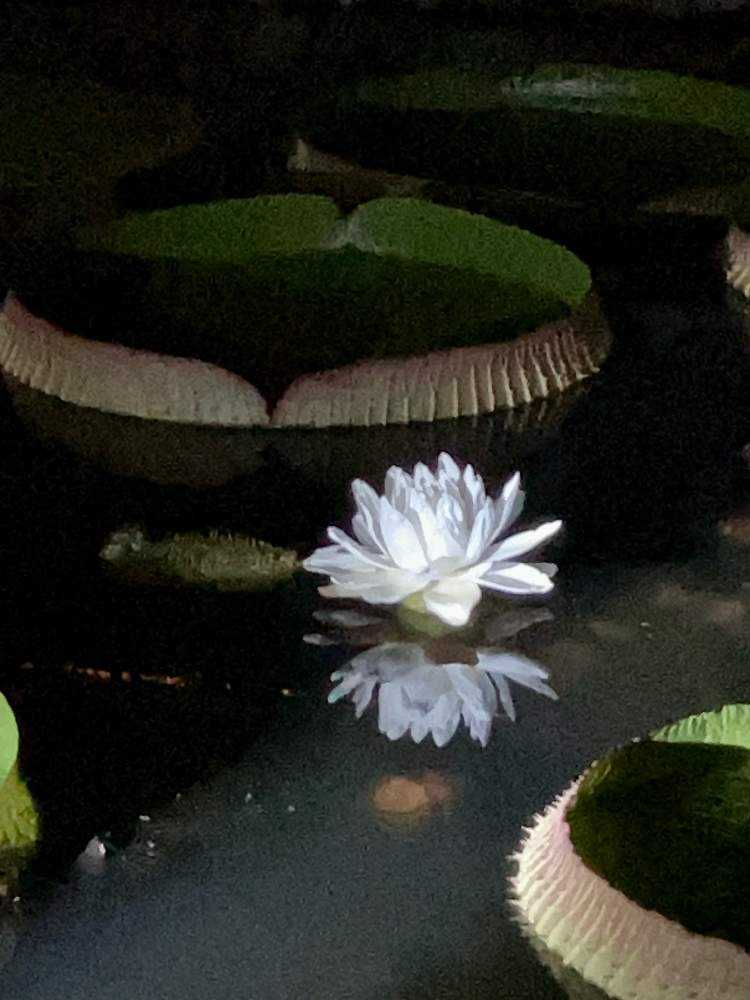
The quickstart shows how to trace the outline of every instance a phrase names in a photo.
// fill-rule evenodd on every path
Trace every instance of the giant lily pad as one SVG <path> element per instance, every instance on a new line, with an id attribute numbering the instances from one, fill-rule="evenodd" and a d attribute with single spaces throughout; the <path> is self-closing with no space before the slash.
<path id="1" fill-rule="evenodd" d="M 750 978 L 750 914 L 746 905 L 750 872 L 750 705 L 729 705 L 719 711 L 690 717 L 654 733 L 649 739 L 615 750 L 597 762 L 533 824 L 518 855 L 519 871 L 513 882 L 517 905 L 524 923 L 540 942 L 589 981 L 605 989 L 612 996 L 637 1000 L 675 996 L 709 1000 L 719 996 L 742 1000 Z"/>
<path id="2" fill-rule="evenodd" d="M 12 276 L 19 294 L 9 296 L 0 319 L 0 362 L 16 383 L 70 403 L 108 413 L 168 422 L 254 428 L 256 450 L 272 442 L 286 448 L 279 431 L 294 428 L 404 426 L 489 414 L 555 396 L 597 370 L 611 343 L 584 264 L 564 247 L 520 229 L 465 212 L 406 198 L 380 199 L 365 204 L 343 219 L 331 199 L 312 196 L 278 196 L 194 206 L 130 216 L 100 229 L 83 231 L 75 278 L 38 274 L 20 264 Z"/>
<path id="3" fill-rule="evenodd" d="M 521 189 L 565 194 L 578 199 L 631 205 L 690 184 L 742 182 L 750 171 L 750 93 L 741 88 L 655 70 L 629 70 L 589 64 L 543 64 L 532 71 L 490 62 L 469 69 L 437 65 L 406 75 L 368 79 L 339 95 L 333 113 L 310 130 L 310 138 L 323 148 L 353 158 L 367 166 L 460 183 L 492 184 Z"/>
<path id="4" fill-rule="evenodd" d="M 73 218 L 111 214 L 116 180 L 134 168 L 149 166 L 191 148 L 200 138 L 200 125 L 186 102 L 124 93 L 73 76 L 54 79 L 5 72 L 0 75 L 0 199 L 0 237 L 16 242 L 20 234 L 33 235 L 63 226 Z"/>

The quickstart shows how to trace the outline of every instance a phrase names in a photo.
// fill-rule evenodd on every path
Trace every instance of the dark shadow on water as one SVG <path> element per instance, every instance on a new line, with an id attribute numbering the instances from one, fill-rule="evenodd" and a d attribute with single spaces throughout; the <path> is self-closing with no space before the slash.
<path id="1" fill-rule="evenodd" d="M 528 480 L 531 503 L 563 517 L 566 525 L 566 557 L 597 561 L 664 559 L 685 556 L 714 539 L 716 521 L 729 505 L 742 468 L 737 452 L 750 436 L 750 414 L 747 390 L 750 366 L 740 308 L 725 280 L 723 254 L 724 222 L 708 219 L 677 219 L 623 233 L 616 254 L 594 268 L 603 291 L 605 308 L 615 335 L 615 346 L 598 379 L 563 424 L 559 438 L 532 460 Z"/>

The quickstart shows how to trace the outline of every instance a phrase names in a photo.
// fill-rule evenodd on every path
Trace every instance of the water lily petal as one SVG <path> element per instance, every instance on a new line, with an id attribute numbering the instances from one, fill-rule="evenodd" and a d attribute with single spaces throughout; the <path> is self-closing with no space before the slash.
<path id="1" fill-rule="evenodd" d="M 534 562 L 529 564 L 551 578 L 555 576 L 558 571 L 558 567 L 556 564 L 547 562 Z"/>
<path id="2" fill-rule="evenodd" d="M 402 690 L 398 685 L 391 683 L 381 684 L 378 697 L 378 729 L 391 740 L 399 739 L 410 727 L 412 719 L 404 703 Z"/>
<path id="3" fill-rule="evenodd" d="M 522 563 L 504 563 L 497 569 L 486 572 L 478 582 L 482 586 L 512 594 L 540 594 L 549 592 L 555 586 L 549 577 L 534 566 Z"/>
<path id="4" fill-rule="evenodd" d="M 312 612 L 312 617 L 316 620 L 328 624 L 338 625 L 347 628 L 358 628 L 375 624 L 380 624 L 384 621 L 383 617 L 365 613 L 351 609 L 319 609 Z"/>
<path id="5" fill-rule="evenodd" d="M 351 488 L 357 508 L 357 513 L 353 516 L 352 527 L 356 537 L 362 545 L 384 553 L 383 540 L 378 521 L 379 511 L 379 497 L 373 488 L 363 480 L 358 479 L 353 481 Z"/>
<path id="6" fill-rule="evenodd" d="M 360 719 L 370 702 L 377 682 L 377 677 L 369 677 L 363 681 L 354 691 L 352 695 L 352 700 L 355 707 L 355 717 Z"/>
<path id="7" fill-rule="evenodd" d="M 497 701 L 495 690 L 492 684 L 485 675 L 470 666 L 465 664 L 454 663 L 445 665 L 444 669 L 449 675 L 454 686 L 464 703 L 465 708 L 474 718 L 491 719 L 495 713 Z"/>
<path id="8" fill-rule="evenodd" d="M 541 546 L 557 533 L 562 526 L 562 521 L 557 520 L 547 522 L 533 529 L 516 533 L 506 538 L 495 546 L 492 550 L 488 551 L 485 558 L 495 561 L 514 561 L 519 557 Z"/>
<path id="9" fill-rule="evenodd" d="M 323 635 L 319 633 L 311 633 L 309 634 L 305 634 L 302 638 L 305 643 L 322 647 L 327 646 L 338 645 L 339 643 L 335 640 Z"/>
<path id="10" fill-rule="evenodd" d="M 395 604 L 422 589 L 423 584 L 410 573 L 393 569 L 379 573 L 361 573 L 342 578 L 332 577 L 330 585 L 317 589 L 320 595 L 326 597 L 346 597 L 354 599 L 359 598 L 369 604 Z"/>
<path id="11" fill-rule="evenodd" d="M 476 650 L 478 668 L 484 672 L 502 674 L 522 683 L 524 678 L 541 678 L 546 679 L 549 675 L 547 670 L 535 661 L 518 653 L 499 652 L 491 649 L 481 648 Z"/>
<path id="12" fill-rule="evenodd" d="M 493 674 L 492 679 L 497 689 L 500 702 L 511 721 L 515 721 L 516 717 L 515 707 L 513 701 L 508 682 L 502 674 Z"/>
<path id="13" fill-rule="evenodd" d="M 394 508 L 404 514 L 408 508 L 410 497 L 413 491 L 413 483 L 410 476 L 398 467 L 394 466 L 388 469 L 385 480 L 385 496 Z"/>
<path id="14" fill-rule="evenodd" d="M 516 472 L 505 482 L 500 495 L 495 501 L 496 523 L 491 541 L 495 539 L 515 522 L 522 511 L 525 499 L 525 494 L 520 488 L 520 473 Z"/>
<path id="15" fill-rule="evenodd" d="M 491 501 L 487 501 L 475 517 L 465 551 L 464 561 L 466 565 L 471 565 L 477 562 L 483 554 L 493 530 L 495 517 L 494 506 Z"/>
<path id="16" fill-rule="evenodd" d="M 425 590 L 423 596 L 427 610 L 449 625 L 459 627 L 467 623 L 472 611 L 481 598 L 481 591 L 477 584 L 469 580 L 462 580 L 448 577 L 432 585 Z"/>
<path id="17" fill-rule="evenodd" d="M 441 452 L 438 458 L 438 480 L 442 475 L 448 480 L 458 484 L 461 479 L 461 472 L 455 460 L 446 452 Z"/>
<path id="18" fill-rule="evenodd" d="M 429 498 L 437 488 L 437 481 L 434 475 L 428 467 L 423 463 L 420 462 L 415 465 L 413 472 L 413 480 L 415 488 L 419 491 L 423 493 Z"/>
<path id="19" fill-rule="evenodd" d="M 490 675 L 497 685 L 499 677 L 503 676 L 513 681 L 553 700 L 558 700 L 558 695 L 545 681 L 549 676 L 548 671 L 539 664 L 532 660 L 519 654 L 500 653 L 492 650 L 477 650 L 478 669 Z"/>
<path id="20" fill-rule="evenodd" d="M 333 542 L 360 559 L 362 563 L 382 568 L 387 568 L 389 564 L 387 557 L 372 550 L 356 542 L 342 530 L 334 526 L 330 526 L 327 530 L 328 537 Z"/>
<path id="21" fill-rule="evenodd" d="M 334 574 L 363 572 L 369 570 L 376 571 L 382 571 L 382 566 L 367 564 L 359 556 L 337 545 L 332 545 L 316 549 L 303 563 L 304 568 L 311 572 L 329 575 Z"/>
<path id="22" fill-rule="evenodd" d="M 457 711 L 443 727 L 433 727 L 433 741 L 438 748 L 445 746 L 454 736 L 459 724 L 462 715 Z"/>
<path id="23" fill-rule="evenodd" d="M 471 464 L 467 464 L 463 471 L 462 480 L 462 492 L 464 499 L 464 504 L 468 511 L 475 517 L 484 506 L 487 501 L 486 494 L 482 477 L 477 474 Z"/>
<path id="24" fill-rule="evenodd" d="M 449 493 L 443 492 L 440 497 L 435 507 L 437 520 L 441 531 L 453 543 L 457 552 L 464 553 L 471 527 L 468 523 L 465 511 L 459 499 Z"/>
<path id="25" fill-rule="evenodd" d="M 343 671 L 338 671 L 332 675 L 331 680 L 340 680 L 339 684 L 328 693 L 327 701 L 332 704 L 349 694 L 361 684 L 363 677 L 355 670 L 344 675 Z"/>
<path id="26" fill-rule="evenodd" d="M 385 497 L 380 498 L 380 524 L 386 548 L 396 566 L 402 569 L 417 573 L 424 571 L 428 568 L 428 563 L 417 533 L 414 527 L 406 516 L 395 509 Z"/>
<path id="27" fill-rule="evenodd" d="M 409 519 L 420 535 L 424 551 L 430 564 L 435 564 L 438 560 L 446 558 L 456 559 L 462 555 L 463 547 L 453 536 L 445 531 L 439 521 L 435 511 L 423 495 L 415 491 L 410 498 Z"/>

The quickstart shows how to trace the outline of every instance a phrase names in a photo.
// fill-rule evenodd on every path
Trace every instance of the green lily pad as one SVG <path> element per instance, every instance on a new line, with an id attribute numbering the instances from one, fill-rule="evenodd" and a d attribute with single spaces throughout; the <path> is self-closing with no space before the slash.
<path id="1" fill-rule="evenodd" d="M 567 814 L 573 845 L 586 865 L 642 907 L 655 910 L 696 933 L 723 938 L 750 951 L 750 910 L 747 905 L 747 889 L 750 884 L 750 705 L 727 706 L 722 711 L 692 717 L 658 731 L 651 738 L 613 751 L 589 769 Z"/>
<path id="2" fill-rule="evenodd" d="M 100 554 L 116 575 L 128 582 L 139 584 L 197 586 L 233 591 L 258 591 L 270 589 L 289 580 L 300 565 L 296 552 L 279 548 L 263 541 L 239 535 L 222 534 L 215 532 L 205 535 L 197 533 L 175 534 L 156 541 L 150 540 L 142 530 L 136 527 L 128 527 L 119 530 L 108 538 Z"/>
<path id="3" fill-rule="evenodd" d="M 14 714 L 6 698 L 0 693 L 0 788 L 8 776 L 16 761 L 19 741 L 18 730 Z"/>
<path id="4" fill-rule="evenodd" d="M 279 196 L 186 207 L 129 218 L 102 232 L 96 248 L 150 261 L 148 280 L 125 328 L 120 323 L 117 339 L 130 345 L 163 349 L 178 336 L 182 342 L 180 353 L 217 363 L 253 381 L 264 395 L 277 395 L 300 374 L 339 367 L 366 358 L 401 356 L 506 339 L 566 314 L 582 301 L 591 283 L 587 268 L 564 248 L 519 229 L 465 213 L 409 199 L 382 199 L 365 204 L 343 220 L 331 200 L 310 196 Z"/>
<path id="5" fill-rule="evenodd" d="M 596 369 L 610 342 L 599 324 L 590 346 L 556 362 L 558 344 L 540 350 L 521 377 L 537 386 L 519 385 L 515 374 L 493 372 L 496 346 L 549 323 L 562 323 L 587 306 L 591 282 L 589 269 L 566 248 L 524 230 L 466 212 L 406 198 L 386 198 L 366 203 L 342 219 L 330 198 L 290 195 L 191 206 L 133 216 L 79 234 L 82 251 L 72 279 L 52 281 L 43 273 L 16 273 L 15 289 L 33 313 L 72 333 L 167 356 L 158 362 L 169 377 L 169 356 L 196 359 L 240 376 L 256 396 L 252 417 L 205 421 L 267 425 L 268 413 L 296 380 L 309 375 L 311 382 L 296 386 L 293 400 L 271 420 L 282 426 L 406 422 L 489 412 L 557 392 Z M 6 345 L 16 364 L 9 370 L 24 383 L 78 403 L 116 412 L 193 421 L 197 417 L 168 414 L 170 392 L 160 391 L 151 408 L 136 409 L 144 379 L 153 378 L 153 363 L 122 354 L 110 357 L 95 380 L 83 340 L 63 339 L 47 326 L 34 340 L 53 353 L 58 346 L 69 352 L 56 369 L 62 383 L 37 384 L 33 358 L 21 359 L 30 344 L 25 337 Z M 455 355 L 431 355 L 435 352 L 491 345 L 487 358 L 472 355 L 463 368 Z M 381 378 L 385 389 L 362 402 L 356 415 L 352 391 Z M 343 370 L 343 386 L 322 385 L 315 373 Z M 133 406 L 113 380 L 133 381 Z M 40 379 L 53 379 L 48 364 L 39 362 Z M 417 359 L 419 371 L 402 368 L 403 358 Z M 394 395 L 392 381 L 415 383 Z M 194 376 L 189 396 L 194 411 L 198 383 Z M 72 354 L 81 355 L 81 373 L 73 373 Z M 107 382 L 109 395 L 99 401 L 95 393 Z M 14 306 L 21 323 L 36 321 Z M 390 398 L 389 413 L 372 416 Z M 415 404 L 409 392 L 426 397 Z"/>
<path id="6" fill-rule="evenodd" d="M 309 130 L 311 139 L 320 147 L 350 157 L 367 166 L 460 183 L 489 184 L 562 194 L 579 199 L 631 205 L 690 185 L 740 182 L 750 173 L 750 93 L 741 88 L 660 71 L 623 69 L 587 64 L 543 64 L 530 73 L 489 63 L 471 68 L 436 66 L 406 75 L 368 79 L 338 96 L 333 113 Z"/>
<path id="7" fill-rule="evenodd" d="M 12 878 L 18 864 L 27 858 L 38 838 L 39 832 L 39 817 L 31 795 L 19 773 L 17 759 L 19 740 L 18 729 L 14 714 L 5 697 L 0 693 L 0 873 Z"/>
<path id="8" fill-rule="evenodd" d="M 0 72 L 0 191 L 0 236 L 15 242 L 21 234 L 59 228 L 76 216 L 88 217 L 111 214 L 116 180 L 131 170 L 152 165 L 192 147 L 200 138 L 200 125 L 186 102 L 123 93 L 75 76 L 54 79 Z"/>

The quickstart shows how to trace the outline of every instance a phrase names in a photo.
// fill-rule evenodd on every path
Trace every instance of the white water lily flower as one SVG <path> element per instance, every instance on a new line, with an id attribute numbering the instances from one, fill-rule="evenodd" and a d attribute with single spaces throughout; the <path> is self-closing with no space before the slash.
<path id="1" fill-rule="evenodd" d="M 436 745 L 441 748 L 452 738 L 462 720 L 469 729 L 471 737 L 485 746 L 489 743 L 492 723 L 501 706 L 512 721 L 516 718 L 508 680 L 513 681 L 555 700 L 558 696 L 545 682 L 549 674 L 537 663 L 519 654 L 487 649 L 476 649 L 476 663 L 435 663 L 419 644 L 393 642 L 380 645 L 357 655 L 343 668 L 334 672 L 330 678 L 338 683 L 327 698 L 331 704 L 348 695 L 354 704 L 358 718 L 363 714 L 378 686 L 379 730 L 392 740 L 398 739 L 408 731 L 418 744 L 430 732 Z"/>
<path id="2" fill-rule="evenodd" d="M 357 598 L 371 604 L 398 604 L 408 599 L 413 608 L 431 613 L 452 627 L 464 626 L 481 597 L 481 587 L 518 595 L 543 594 L 552 589 L 556 565 L 522 561 L 521 557 L 540 547 L 559 531 L 562 522 L 557 520 L 502 538 L 521 513 L 524 500 L 518 472 L 509 479 L 496 499 L 487 497 L 482 479 L 469 464 L 462 471 L 447 453 L 440 454 L 436 476 L 422 462 L 415 465 L 412 476 L 394 465 L 386 475 L 384 495 L 380 496 L 365 482 L 357 479 L 351 484 L 357 510 L 352 522 L 353 538 L 334 526 L 327 529 L 332 544 L 318 549 L 302 563 L 309 571 L 330 576 L 331 584 L 318 589 L 321 596 Z"/>

